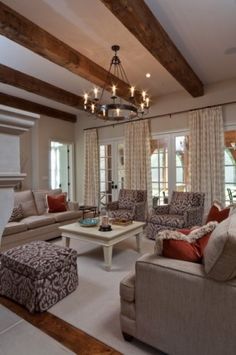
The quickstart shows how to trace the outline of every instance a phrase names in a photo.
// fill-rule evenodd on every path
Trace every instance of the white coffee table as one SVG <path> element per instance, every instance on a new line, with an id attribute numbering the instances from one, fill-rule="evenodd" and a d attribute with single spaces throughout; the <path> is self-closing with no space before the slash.
<path id="1" fill-rule="evenodd" d="M 65 246 L 70 247 L 70 239 L 77 239 L 90 242 L 102 246 L 104 255 L 105 267 L 108 270 L 110 270 L 112 265 L 112 254 L 113 246 L 121 241 L 131 237 L 136 237 L 137 249 L 139 253 L 141 246 L 140 244 L 141 240 L 141 236 L 145 222 L 138 222 L 134 221 L 131 225 L 125 226 L 112 225 L 112 231 L 106 232 L 102 232 L 98 230 L 99 226 L 91 227 L 81 227 L 78 222 L 66 225 L 59 227 L 62 232 L 62 236 L 65 241 Z"/>

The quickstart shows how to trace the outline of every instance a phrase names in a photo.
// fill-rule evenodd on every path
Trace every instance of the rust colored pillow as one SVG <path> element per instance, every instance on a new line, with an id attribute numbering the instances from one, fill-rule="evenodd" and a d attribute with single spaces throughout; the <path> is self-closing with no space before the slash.
<path id="1" fill-rule="evenodd" d="M 51 213 L 58 212 L 62 212 L 67 211 L 66 194 L 60 194 L 56 195 L 47 195 L 48 212 Z"/>
<path id="2" fill-rule="evenodd" d="M 213 203 L 213 204 L 208 214 L 206 223 L 210 222 L 211 221 L 216 221 L 219 223 L 228 218 L 230 211 L 230 207 L 224 208 L 223 209 L 221 205 L 217 203 Z"/>
<path id="3" fill-rule="evenodd" d="M 211 233 L 208 233 L 201 238 L 197 240 L 193 243 L 185 242 L 187 241 L 170 239 L 163 240 L 163 250 L 162 255 L 169 258 L 187 261 L 199 263 L 203 262 L 202 261 L 203 253 L 206 246 L 210 237 Z"/>

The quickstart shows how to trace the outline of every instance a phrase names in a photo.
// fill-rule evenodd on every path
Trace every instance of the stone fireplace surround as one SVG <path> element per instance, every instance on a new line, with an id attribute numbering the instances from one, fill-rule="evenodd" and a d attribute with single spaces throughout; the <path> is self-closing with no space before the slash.
<path id="1" fill-rule="evenodd" d="M 20 135 L 32 128 L 36 121 L 40 117 L 39 115 L 16 109 L 11 108 L 0 104 L 0 247 L 1 245 L 1 239 L 4 228 L 10 217 L 13 208 L 14 200 L 14 186 L 23 180 L 26 175 L 20 172 Z"/>

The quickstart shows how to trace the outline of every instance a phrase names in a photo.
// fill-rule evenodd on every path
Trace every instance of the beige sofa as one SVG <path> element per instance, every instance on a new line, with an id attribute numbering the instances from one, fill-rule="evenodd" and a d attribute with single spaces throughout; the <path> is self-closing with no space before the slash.
<path id="1" fill-rule="evenodd" d="M 233 214 L 230 218 L 219 224 L 212 234 L 205 250 L 204 259 L 204 265 L 161 257 L 155 255 L 147 254 L 140 258 L 136 263 L 136 271 L 125 278 L 120 284 L 121 308 L 121 329 L 126 340 L 130 340 L 135 337 L 170 355 L 220 355 L 224 354 L 231 355 L 236 354 L 236 229 L 236 214 Z"/>
<path id="2" fill-rule="evenodd" d="M 82 212 L 79 209 L 78 203 L 72 202 L 68 202 L 68 210 L 64 212 L 54 213 L 47 213 L 46 198 L 46 194 L 57 194 L 62 192 L 59 188 L 55 190 L 42 190 L 34 191 L 28 190 L 15 193 L 15 200 L 14 202 L 15 206 L 21 204 L 25 217 L 18 222 L 10 222 L 7 224 L 3 233 L 1 245 L 1 250 L 5 250 L 14 246 L 26 243 L 27 242 L 35 240 L 46 240 L 60 236 L 59 226 L 75 222 L 82 216 Z"/>

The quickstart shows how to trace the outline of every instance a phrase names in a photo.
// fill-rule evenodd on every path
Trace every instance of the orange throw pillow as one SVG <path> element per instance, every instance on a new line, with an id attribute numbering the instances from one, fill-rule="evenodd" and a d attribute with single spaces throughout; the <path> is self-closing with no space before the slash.
<path id="1" fill-rule="evenodd" d="M 66 194 L 59 194 L 57 195 L 47 195 L 48 212 L 51 213 L 58 212 L 62 212 L 67 211 L 66 196 Z"/>
<path id="2" fill-rule="evenodd" d="M 217 221 L 219 223 L 228 218 L 230 212 L 230 208 L 229 207 L 225 208 L 221 208 L 223 207 L 219 204 L 220 203 L 214 202 L 208 214 L 206 223 L 213 221 Z"/>
<path id="3" fill-rule="evenodd" d="M 186 241 L 180 240 L 169 239 L 163 240 L 163 250 L 162 254 L 164 257 L 181 260 L 193 262 L 200 263 L 202 262 L 203 254 L 205 248 L 207 244 L 211 234 L 211 232 L 196 240 L 197 241 L 193 243 L 190 243 Z"/>

